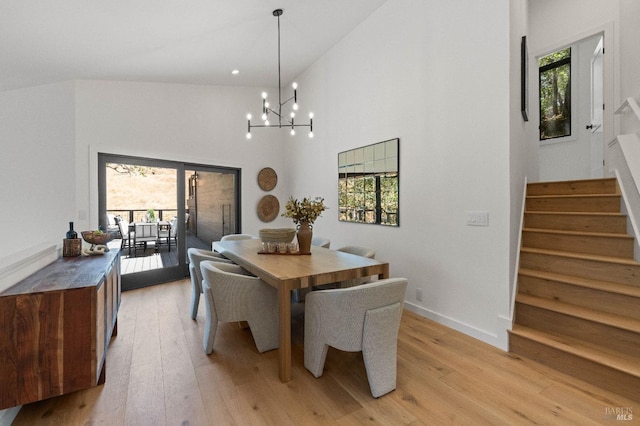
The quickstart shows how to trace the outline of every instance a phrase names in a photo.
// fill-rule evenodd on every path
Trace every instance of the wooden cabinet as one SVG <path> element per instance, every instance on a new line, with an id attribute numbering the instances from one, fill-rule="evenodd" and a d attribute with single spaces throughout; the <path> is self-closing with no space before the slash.
<path id="1" fill-rule="evenodd" d="M 121 298 L 121 288 L 119 244 L 110 243 L 111 250 L 100 256 L 68 258 L 60 258 L 0 294 L 0 409 L 24 404 L 88 388 L 104 382 L 106 351 L 111 337 L 117 333 L 117 314 Z"/>

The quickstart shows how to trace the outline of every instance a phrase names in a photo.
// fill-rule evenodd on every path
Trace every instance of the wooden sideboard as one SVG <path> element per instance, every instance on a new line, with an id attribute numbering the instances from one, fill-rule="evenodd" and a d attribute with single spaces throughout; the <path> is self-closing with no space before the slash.
<path id="1" fill-rule="evenodd" d="M 60 258 L 0 293 L 0 409 L 16 406 L 88 388 L 104 382 L 106 351 L 111 338 L 117 334 L 117 314 L 121 298 L 121 286 L 119 240 L 110 243 L 110 250 L 103 255 L 84 257 Z"/>

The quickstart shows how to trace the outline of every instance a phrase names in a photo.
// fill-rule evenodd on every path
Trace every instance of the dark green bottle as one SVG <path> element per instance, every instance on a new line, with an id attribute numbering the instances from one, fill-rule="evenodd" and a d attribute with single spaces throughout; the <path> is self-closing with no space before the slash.
<path id="1" fill-rule="evenodd" d="M 69 230 L 66 234 L 66 238 L 69 239 L 75 239 L 77 238 L 77 234 L 74 230 L 74 227 L 73 222 L 69 222 Z"/>

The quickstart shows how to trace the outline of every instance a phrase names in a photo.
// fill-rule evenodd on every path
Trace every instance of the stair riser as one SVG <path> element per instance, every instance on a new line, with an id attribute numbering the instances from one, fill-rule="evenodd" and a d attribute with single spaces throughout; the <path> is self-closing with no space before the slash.
<path id="1" fill-rule="evenodd" d="M 602 236 L 568 235 L 555 234 L 523 230 L 522 246 L 526 247 L 573 252 L 606 256 L 611 256 L 632 259 L 634 250 L 633 243 L 633 239 Z"/>
<path id="2" fill-rule="evenodd" d="M 596 363 L 522 337 L 510 334 L 510 351 L 565 373 L 571 376 L 621 395 L 627 396 L 631 399 L 638 400 L 638 394 L 640 387 L 640 378 L 624 373 L 601 364 Z"/>
<path id="3" fill-rule="evenodd" d="M 576 276 L 586 278 L 636 286 L 640 286 L 640 266 L 636 265 L 630 265 L 618 264 L 595 260 L 585 259 L 579 259 L 538 253 L 522 252 L 520 260 L 521 262 L 520 266 L 525 268 Z"/>
<path id="4" fill-rule="evenodd" d="M 640 298 L 629 296 L 623 294 L 611 293 L 606 291 L 573 285 L 557 281 L 523 275 L 520 275 L 518 281 L 518 292 L 522 293 L 593 309 L 615 314 L 626 316 L 640 320 Z"/>
<path id="5" fill-rule="evenodd" d="M 520 303 L 516 303 L 516 322 L 525 326 L 582 340 L 587 343 L 636 357 L 640 357 L 640 334 L 610 326 L 575 317 Z"/>
<path id="6" fill-rule="evenodd" d="M 524 219 L 524 228 L 533 228 L 559 230 L 587 232 L 615 233 L 626 234 L 627 230 L 627 218 L 624 216 L 607 216 L 573 215 L 564 215 L 549 213 L 536 213 L 526 212 Z"/>
<path id="7" fill-rule="evenodd" d="M 620 212 L 620 196 L 593 196 L 585 197 L 577 196 L 575 197 L 545 197 L 537 198 L 527 197 L 526 202 L 526 211 L 574 212 L 600 212 L 615 213 Z"/>
<path id="8" fill-rule="evenodd" d="M 586 180 L 574 181 L 548 182 L 532 183 L 527 184 L 527 195 L 564 195 L 587 194 L 618 194 L 618 188 L 616 178 L 607 178 L 605 179 Z"/>

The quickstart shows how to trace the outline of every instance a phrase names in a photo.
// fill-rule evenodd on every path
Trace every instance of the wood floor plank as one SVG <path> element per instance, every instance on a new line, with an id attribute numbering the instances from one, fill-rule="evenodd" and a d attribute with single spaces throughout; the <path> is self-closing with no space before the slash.
<path id="1" fill-rule="evenodd" d="M 398 345 L 397 390 L 377 399 L 372 399 L 361 354 L 330 350 L 322 377 L 316 379 L 304 367 L 302 311 L 294 309 L 292 347 L 293 379 L 285 384 L 279 381 L 277 369 L 277 351 L 258 353 L 250 331 L 232 323 L 219 324 L 213 354 L 205 355 L 201 346 L 205 312 L 202 304 L 196 321 L 190 319 L 190 284 L 188 279 L 123 293 L 118 321 L 119 332 L 109 345 L 105 385 L 24 406 L 15 420 L 14 425 L 80 425 L 93 424 L 116 425 L 245 425 L 249 424 L 308 425 L 352 425 L 371 424 L 394 425 L 483 425 L 512 425 L 537 423 L 556 424 L 607 424 L 611 419 L 605 417 L 607 407 L 629 407 L 640 413 L 640 401 L 632 401 L 570 377 L 537 363 L 502 351 L 408 311 L 403 312 Z"/>

